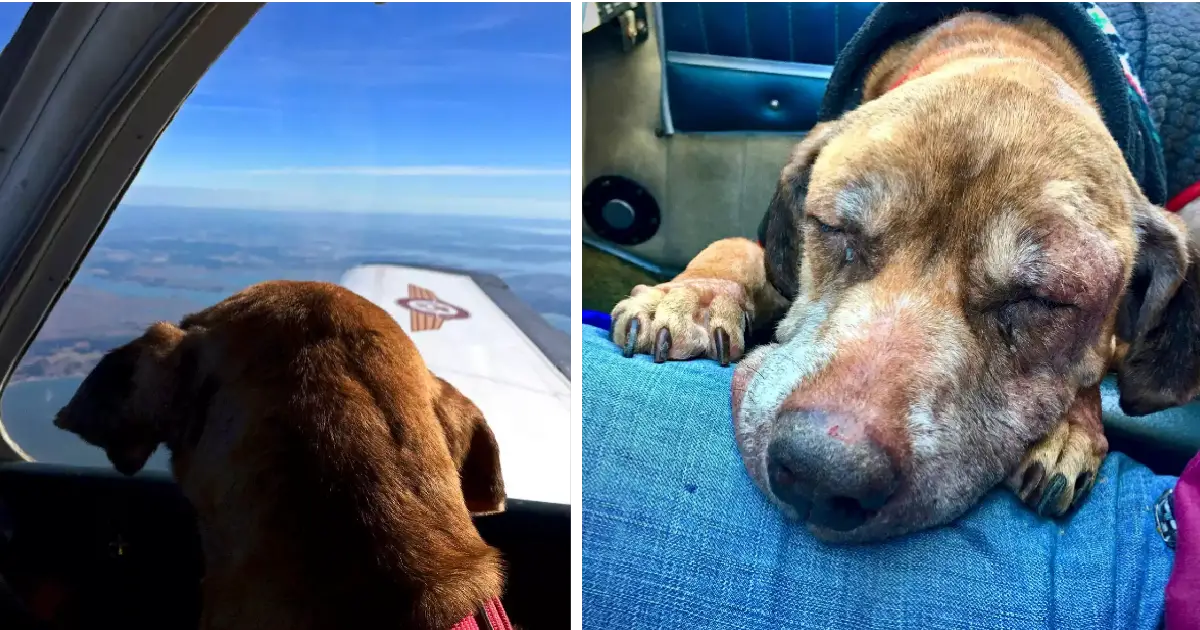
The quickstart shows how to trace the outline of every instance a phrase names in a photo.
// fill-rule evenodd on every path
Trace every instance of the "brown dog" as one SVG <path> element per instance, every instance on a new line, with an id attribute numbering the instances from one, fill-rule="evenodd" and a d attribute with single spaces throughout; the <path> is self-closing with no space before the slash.
<path id="1" fill-rule="evenodd" d="M 774 342 L 746 355 L 733 376 L 733 404 L 737 438 L 747 470 L 772 501 L 823 539 L 846 542 L 879 539 L 952 521 L 1001 480 L 1040 513 L 1062 515 L 1088 493 L 1108 448 L 1100 420 L 1099 382 L 1111 365 L 1118 370 L 1123 409 L 1138 415 L 1189 401 L 1200 389 L 1200 307 L 1195 253 L 1181 221 L 1147 202 L 1102 119 L 1081 58 L 1063 35 L 1039 18 L 1004 20 L 976 12 L 956 16 L 888 50 L 867 74 L 861 106 L 809 132 L 784 169 L 768 215 L 763 247 L 742 238 L 718 241 L 700 253 L 677 279 L 656 287 L 638 287 L 614 309 L 614 342 L 624 345 L 636 320 L 633 349 L 663 360 L 705 356 L 725 361 L 743 356 L 748 333 L 777 323 Z"/>
<path id="2" fill-rule="evenodd" d="M 278 281 L 255 285 L 174 325 L 158 322 L 138 339 L 106 355 L 54 422 L 106 451 L 116 469 L 128 475 L 139 471 L 160 443 L 171 451 L 173 472 L 198 515 L 206 562 L 201 628 L 330 629 L 380 627 L 446 630 L 501 594 L 503 579 L 500 554 L 480 538 L 470 514 L 502 511 L 505 500 L 496 441 L 478 409 L 454 388 L 429 372 L 411 340 L 385 311 L 348 290 L 326 283 Z"/>

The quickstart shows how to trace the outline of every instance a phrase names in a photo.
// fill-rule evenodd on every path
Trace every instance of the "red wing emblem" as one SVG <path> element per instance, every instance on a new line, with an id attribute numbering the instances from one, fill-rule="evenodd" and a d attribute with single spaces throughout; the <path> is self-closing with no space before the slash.
<path id="1" fill-rule="evenodd" d="M 396 300 L 398 304 L 410 311 L 410 327 L 413 332 L 440 329 L 444 321 L 469 318 L 470 314 L 466 310 L 441 300 L 431 291 L 409 283 L 408 288 L 408 297 Z"/>

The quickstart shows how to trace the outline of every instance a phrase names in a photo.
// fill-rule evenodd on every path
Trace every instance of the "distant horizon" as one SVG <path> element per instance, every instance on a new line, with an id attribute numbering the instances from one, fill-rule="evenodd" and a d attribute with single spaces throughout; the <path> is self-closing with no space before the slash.
<path id="1" fill-rule="evenodd" d="M 292 209 L 286 208 L 254 208 L 250 207 L 183 205 L 176 203 L 152 203 L 140 201 L 128 201 L 127 193 L 118 203 L 113 212 L 114 214 L 127 207 L 136 210 L 175 209 L 180 210 L 242 212 L 277 214 L 299 214 L 310 215 L 329 214 L 363 216 L 401 216 L 443 218 L 455 217 L 476 219 L 480 218 L 531 221 L 542 221 L 566 224 L 570 228 L 569 202 L 562 202 L 568 209 L 568 216 L 499 214 L 495 213 L 474 213 L 450 211 L 394 210 L 361 210 L 351 209 L 343 210 L 317 207 Z"/>

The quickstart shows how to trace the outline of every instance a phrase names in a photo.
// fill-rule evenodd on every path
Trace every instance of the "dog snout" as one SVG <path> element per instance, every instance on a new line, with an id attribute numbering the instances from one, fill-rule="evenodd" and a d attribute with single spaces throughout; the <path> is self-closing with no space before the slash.
<path id="1" fill-rule="evenodd" d="M 837 531 L 847 531 L 857 528 L 872 517 L 896 491 L 898 479 L 894 463 L 884 449 L 864 431 L 861 423 L 835 413 L 817 410 L 783 410 L 778 417 L 767 454 L 768 474 L 771 491 L 782 501 L 793 507 L 801 519 L 811 524 Z"/>

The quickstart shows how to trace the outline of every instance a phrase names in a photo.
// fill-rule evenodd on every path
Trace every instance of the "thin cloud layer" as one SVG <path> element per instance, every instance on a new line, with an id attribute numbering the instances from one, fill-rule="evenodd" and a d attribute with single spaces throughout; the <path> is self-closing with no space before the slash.
<path id="1" fill-rule="evenodd" d="M 245 172 L 251 175 L 348 175 L 394 177 L 429 177 L 452 176 L 485 177 L 523 177 L 566 176 L 570 175 L 570 168 L 539 168 L 447 165 L 427 165 L 425 166 L 340 166 L 318 167 L 290 167 L 274 169 L 256 169 Z"/>
<path id="2" fill-rule="evenodd" d="M 278 190 L 150 185 L 135 183 L 124 196 L 121 203 L 138 206 L 179 207 L 290 212 L 341 212 L 403 214 L 446 214 L 570 220 L 570 201 L 538 197 L 439 196 L 406 195 L 402 196 L 364 194 L 314 188 L 298 188 L 290 190 Z"/>

